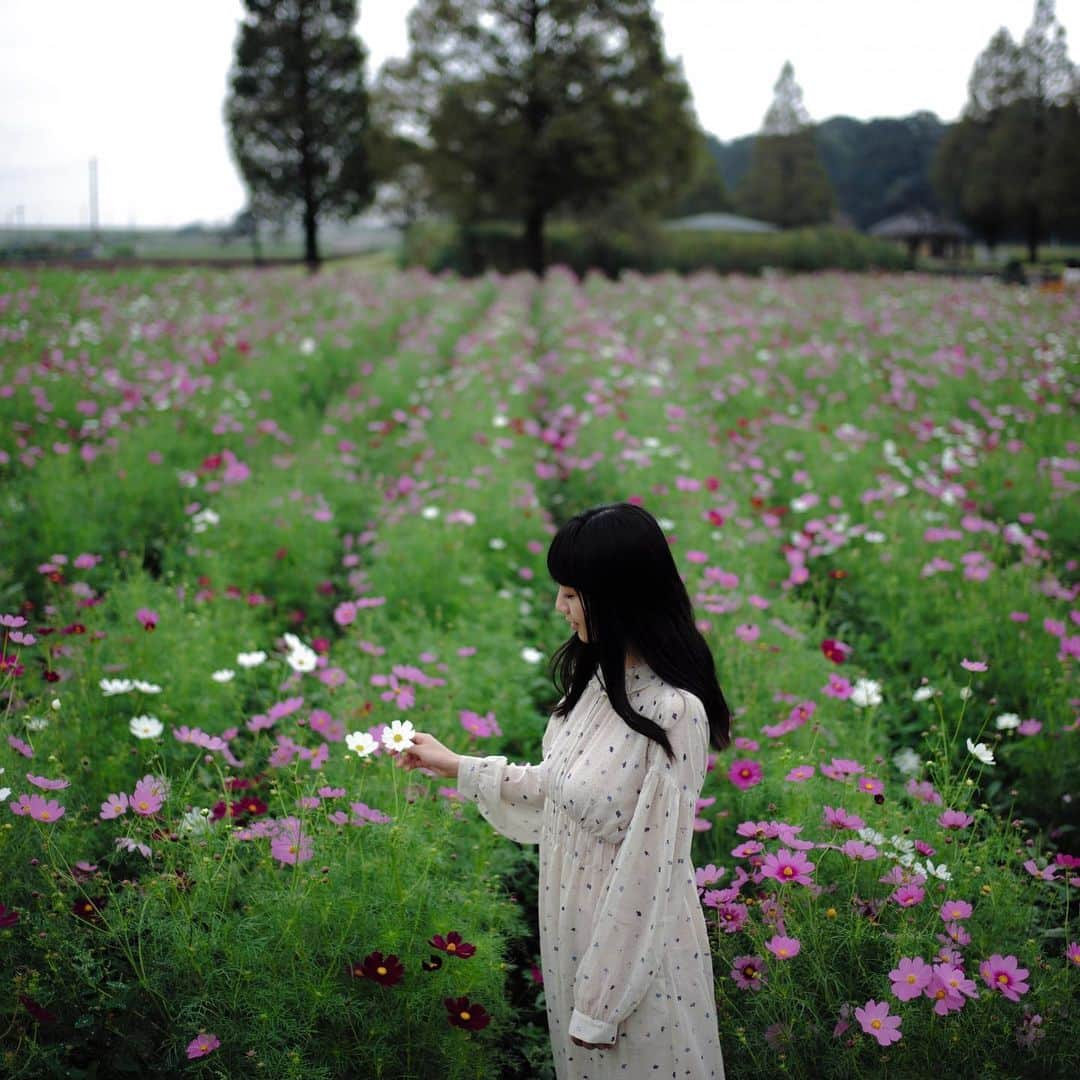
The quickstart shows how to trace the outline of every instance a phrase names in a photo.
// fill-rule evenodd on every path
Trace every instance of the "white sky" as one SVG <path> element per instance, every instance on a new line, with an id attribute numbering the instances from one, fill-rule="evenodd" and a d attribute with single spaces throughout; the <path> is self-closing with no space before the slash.
<path id="1" fill-rule="evenodd" d="M 228 148 L 222 113 L 242 0 L 0 0 L 0 228 L 14 223 L 20 205 L 24 224 L 81 224 L 89 220 L 88 160 L 98 159 L 99 215 L 102 225 L 176 225 L 197 220 L 225 221 L 245 204 L 244 189 Z M 1035 0 L 654 0 L 669 56 L 681 58 L 703 129 L 726 141 L 759 129 L 783 62 L 790 58 L 812 120 L 843 114 L 865 119 L 930 110 L 947 122 L 959 116 L 974 59 L 1001 25 L 1019 39 L 1032 19 Z M 368 50 L 369 80 L 385 60 L 407 52 L 406 19 L 412 0 L 360 0 L 359 33 Z M 1071 59 L 1080 56 L 1080 0 L 1057 0 L 1056 11 L 1069 36 Z"/>

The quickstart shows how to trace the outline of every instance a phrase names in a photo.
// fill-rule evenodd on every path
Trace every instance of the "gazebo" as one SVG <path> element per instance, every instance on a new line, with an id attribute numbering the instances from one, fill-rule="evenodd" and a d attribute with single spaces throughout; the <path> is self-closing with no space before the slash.
<path id="1" fill-rule="evenodd" d="M 924 209 L 915 209 L 884 219 L 869 228 L 869 235 L 904 243 L 913 257 L 921 252 L 934 257 L 962 257 L 971 239 L 970 231 L 959 223 L 948 221 Z"/>

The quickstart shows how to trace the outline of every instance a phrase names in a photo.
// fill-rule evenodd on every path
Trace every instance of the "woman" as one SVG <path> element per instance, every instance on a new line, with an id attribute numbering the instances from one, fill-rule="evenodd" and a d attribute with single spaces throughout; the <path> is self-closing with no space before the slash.
<path id="1" fill-rule="evenodd" d="M 624 503 L 590 509 L 567 521 L 552 540 L 546 562 L 558 589 L 555 606 L 575 632 L 556 652 L 551 669 L 562 698 L 548 721 L 539 765 L 511 765 L 501 756 L 477 757 L 454 753 L 429 734 L 420 733 L 399 764 L 456 778 L 460 790 L 498 831 L 519 842 L 540 844 L 539 916 L 542 969 L 556 1072 L 560 1080 L 654 1077 L 722 1078 L 710 948 L 690 857 L 696 805 L 705 775 L 709 742 L 721 750 L 729 741 L 730 718 L 708 647 L 694 623 L 691 603 L 660 526 L 645 509 Z"/>

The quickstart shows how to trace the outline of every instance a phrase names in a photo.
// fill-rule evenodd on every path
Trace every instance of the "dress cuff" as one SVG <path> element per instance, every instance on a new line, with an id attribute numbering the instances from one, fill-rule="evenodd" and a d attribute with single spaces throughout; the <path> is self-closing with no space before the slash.
<path id="1" fill-rule="evenodd" d="M 593 1019 L 574 1009 L 569 1029 L 569 1035 L 584 1042 L 598 1044 L 614 1045 L 617 1038 L 617 1025 Z"/>
<path id="2" fill-rule="evenodd" d="M 476 757 L 467 755 L 459 755 L 459 761 L 456 787 L 460 794 L 471 801 L 476 802 L 478 795 L 478 778 L 479 771 L 477 767 L 480 759 Z"/>

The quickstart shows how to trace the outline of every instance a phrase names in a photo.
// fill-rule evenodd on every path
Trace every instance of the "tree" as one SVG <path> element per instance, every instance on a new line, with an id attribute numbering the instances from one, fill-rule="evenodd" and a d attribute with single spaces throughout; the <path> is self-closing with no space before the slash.
<path id="1" fill-rule="evenodd" d="M 541 275 L 545 269 L 544 229 L 552 213 L 590 214 L 616 203 L 642 214 L 668 207 L 688 183 L 700 137 L 681 70 L 664 56 L 659 28 L 648 0 L 420 0 L 409 18 L 410 53 L 404 61 L 387 63 L 378 83 L 379 106 L 394 116 L 396 130 L 413 139 L 422 154 L 435 208 L 448 212 L 465 230 L 482 219 L 516 217 L 522 224 L 529 268 Z"/>
<path id="2" fill-rule="evenodd" d="M 969 81 L 969 95 L 962 117 L 942 142 L 934 167 L 934 179 L 945 200 L 981 233 L 991 247 L 1006 231 L 1024 238 L 1031 262 L 1037 261 L 1038 249 L 1049 227 L 1067 227 L 1077 220 L 1076 180 L 1080 169 L 1080 145 L 1076 138 L 1080 105 L 1076 69 L 1067 58 L 1064 28 L 1057 23 L 1052 0 L 1037 0 L 1033 22 L 1018 45 L 1002 27 L 977 59 Z"/>
<path id="3" fill-rule="evenodd" d="M 370 204 L 373 197 L 373 180 L 368 151 L 370 129 L 364 73 L 365 53 L 353 30 L 357 19 L 357 0 L 244 0 L 245 14 L 237 41 L 226 111 L 232 150 L 253 200 L 270 207 L 281 217 L 301 209 L 305 241 L 305 260 L 312 273 L 319 268 L 318 229 L 320 219 L 333 216 L 346 221 Z"/>
<path id="4" fill-rule="evenodd" d="M 766 114 L 761 132 L 754 142 L 750 165 L 740 192 L 740 203 L 746 213 L 786 228 L 828 221 L 834 203 L 832 187 L 818 154 L 814 133 L 790 62 L 786 62 L 774 87 L 774 99 Z"/>

